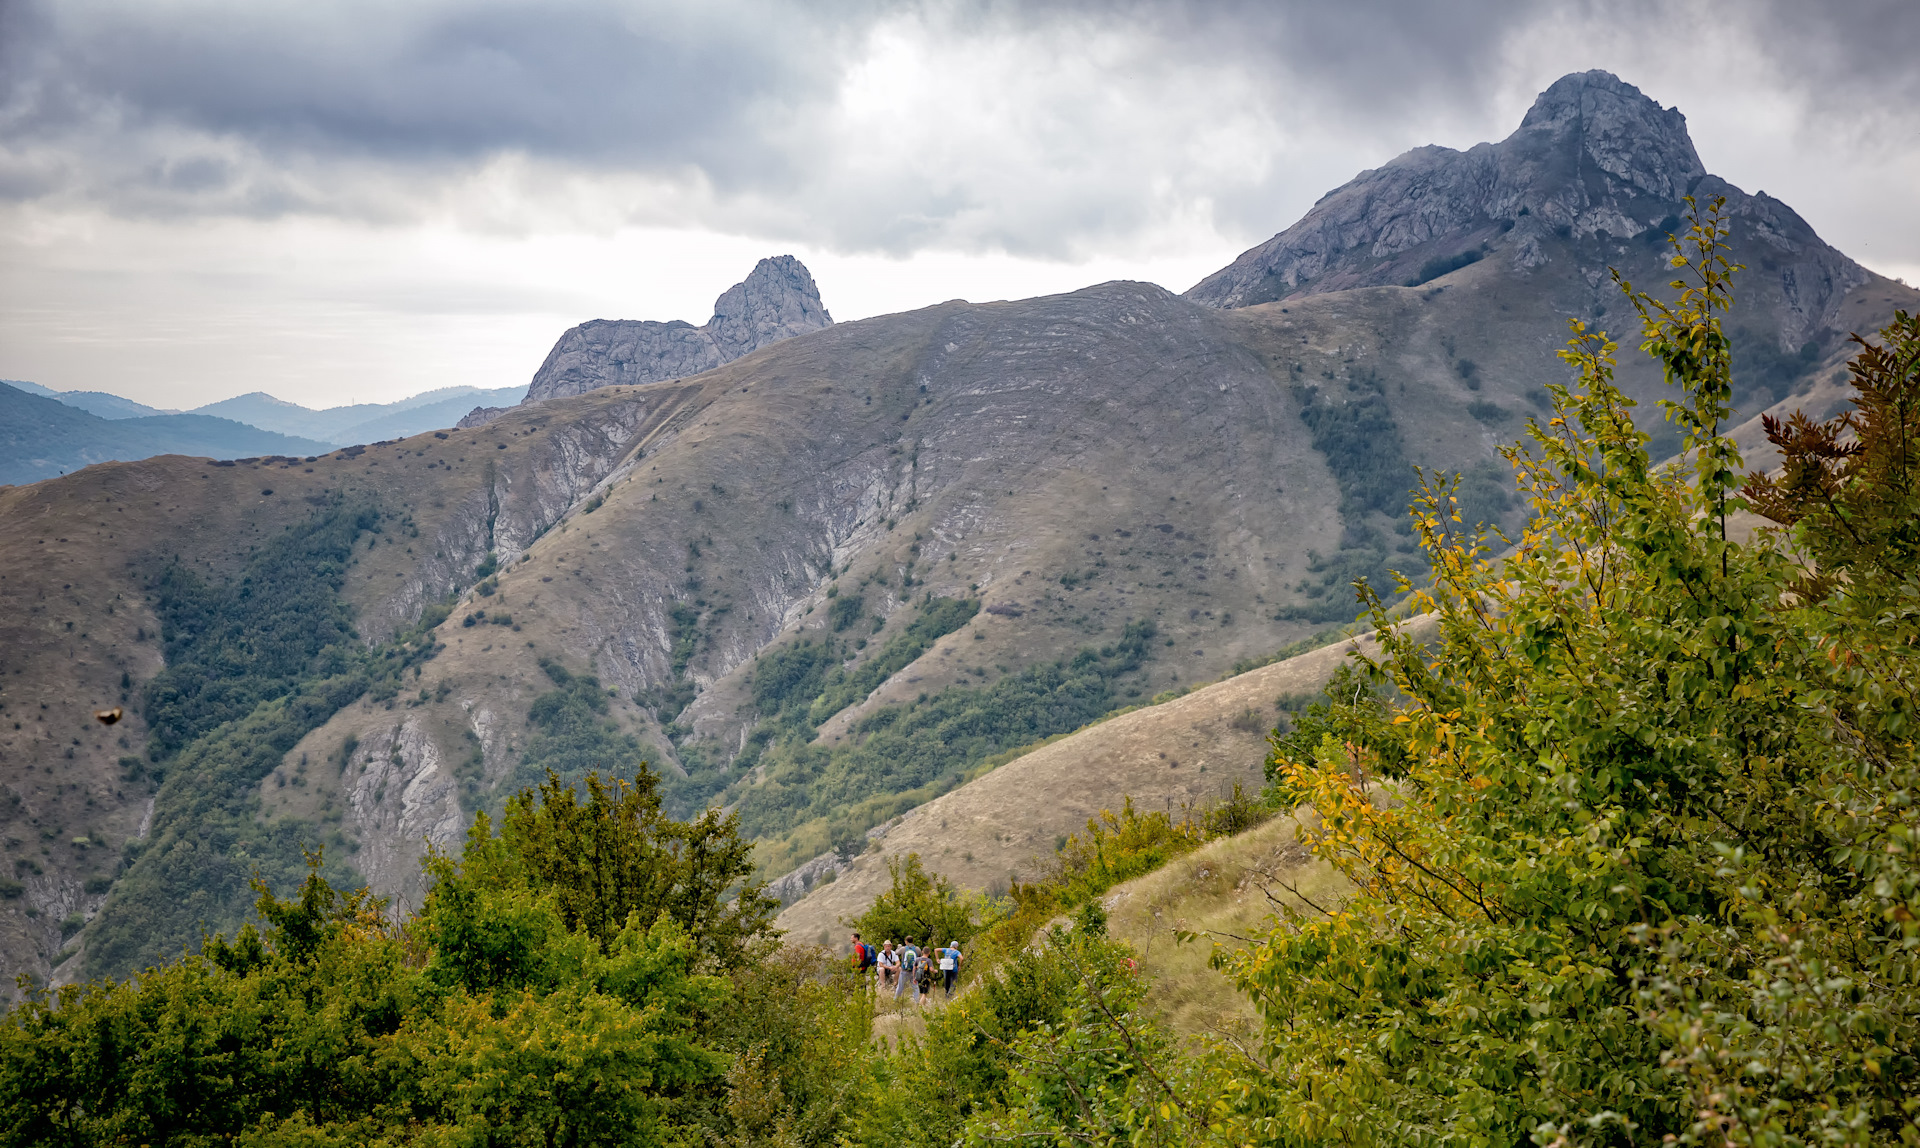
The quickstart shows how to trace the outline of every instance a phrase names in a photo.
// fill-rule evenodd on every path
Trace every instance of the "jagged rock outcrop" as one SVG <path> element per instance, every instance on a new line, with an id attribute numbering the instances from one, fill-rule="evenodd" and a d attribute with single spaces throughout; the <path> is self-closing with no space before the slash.
<path id="1" fill-rule="evenodd" d="M 1322 198 L 1300 221 L 1189 290 L 1188 299 L 1231 309 L 1298 295 L 1380 285 L 1412 285 L 1503 251 L 1515 269 L 1526 273 L 1547 261 L 1556 243 L 1616 241 L 1672 228 L 1685 196 L 1727 195 L 1729 212 L 1784 257 L 1774 269 L 1806 320 L 1788 339 L 1804 338 L 1831 315 L 1845 291 L 1867 280 L 1865 271 L 1820 240 L 1806 223 L 1777 199 L 1747 194 L 1705 172 L 1679 111 L 1663 107 L 1611 74 L 1598 70 L 1564 76 L 1542 93 L 1514 133 L 1498 144 L 1480 144 L 1464 152 L 1437 146 L 1420 147 L 1356 178 Z"/>
<path id="2" fill-rule="evenodd" d="M 829 326 L 832 322 L 809 270 L 794 256 L 784 255 L 761 260 L 749 275 L 717 298 L 709 323 L 697 328 L 683 321 L 592 320 L 568 330 L 556 344 L 533 379 L 523 404 L 615 385 L 636 385 L 690 376 L 718 367 L 776 342 Z M 482 425 L 503 413 L 506 408 L 476 408 L 458 424 L 462 427 Z"/>
<path id="3" fill-rule="evenodd" d="M 833 321 L 821 302 L 819 291 L 807 268 L 793 255 L 762 259 L 749 276 L 716 299 L 713 316 L 702 330 L 712 338 L 720 363 L 730 362 L 770 344 L 829 326 Z"/>
<path id="4" fill-rule="evenodd" d="M 456 429 L 468 429 L 486 425 L 513 408 L 507 407 L 492 407 L 480 406 L 472 409 L 456 423 Z"/>

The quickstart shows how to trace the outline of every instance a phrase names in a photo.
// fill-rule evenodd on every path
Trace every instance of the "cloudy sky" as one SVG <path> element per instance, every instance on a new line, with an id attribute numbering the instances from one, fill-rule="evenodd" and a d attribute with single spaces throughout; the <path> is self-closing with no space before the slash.
<path id="1" fill-rule="evenodd" d="M 305 4 L 186 0 L 0 0 L 0 376 L 185 408 L 255 389 L 314 406 L 392 399 L 439 386 L 524 384 L 563 328 L 591 317 L 706 320 L 713 299 L 764 255 L 792 252 L 809 264 L 836 319 L 848 320 L 942 301 L 1024 297 L 1126 276 L 1183 289 L 1297 218 L 1326 190 L 1425 142 L 1462 147 L 1510 133 L 1537 92 L 1565 72 L 1604 67 L 1684 113 L 1708 169 L 1793 204 L 1827 239 L 1877 271 L 1920 282 L 1920 7 L 1908 0 L 1520 3 L 1503 0 L 1268 0 L 1258 3 L 819 2 L 547 0 L 340 0 Z"/>

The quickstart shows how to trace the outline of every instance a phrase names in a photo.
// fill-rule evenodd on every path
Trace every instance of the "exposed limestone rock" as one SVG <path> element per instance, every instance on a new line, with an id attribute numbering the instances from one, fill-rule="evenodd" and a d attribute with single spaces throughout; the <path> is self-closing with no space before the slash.
<path id="1" fill-rule="evenodd" d="M 456 429 L 468 429 L 485 425 L 502 415 L 512 408 L 504 407 L 488 407 L 482 406 L 473 408 L 469 413 L 461 418 L 456 424 Z"/>
<path id="2" fill-rule="evenodd" d="M 1604 275 L 1608 243 L 1643 236 L 1658 240 L 1684 210 L 1681 197 L 1726 195 L 1740 251 L 1752 247 L 1741 224 L 1782 253 L 1774 270 L 1801 317 L 1782 337 L 1782 346 L 1795 346 L 1831 321 L 1847 290 L 1866 281 L 1865 271 L 1820 240 L 1806 223 L 1777 200 L 1748 194 L 1706 173 L 1678 110 L 1663 107 L 1609 73 L 1598 70 L 1564 76 L 1540 96 L 1516 132 L 1498 144 L 1480 144 L 1465 152 L 1436 146 L 1417 148 L 1327 194 L 1303 219 L 1192 288 L 1186 297 L 1215 307 L 1244 307 L 1305 293 L 1422 282 L 1504 249 L 1507 266 L 1522 273 L 1540 268 L 1560 250 Z"/>
<path id="3" fill-rule="evenodd" d="M 364 846 L 353 860 L 357 868 L 379 887 L 416 906 L 421 902 L 420 856 L 425 842 L 444 849 L 456 845 L 469 820 L 459 803 L 457 782 L 445 757 L 416 717 L 409 716 L 362 740 L 345 766 L 340 787 L 346 803 L 345 825 Z"/>
<path id="4" fill-rule="evenodd" d="M 491 550 L 503 564 L 518 561 L 530 544 L 600 483 L 626 457 L 639 437 L 671 411 L 682 392 L 670 389 L 615 400 L 581 414 L 539 438 L 528 454 L 506 454 L 482 468 L 483 481 L 470 491 L 436 531 L 432 557 L 425 560 L 387 596 L 367 607 L 361 622 L 369 636 L 383 638 L 418 615 L 421 607 L 469 581 L 471 572 Z"/>
<path id="5" fill-rule="evenodd" d="M 712 318 L 699 328 L 683 321 L 593 320 L 570 329 L 560 338 L 533 379 L 523 405 L 616 385 L 636 385 L 687 377 L 721 366 L 776 342 L 827 327 L 832 322 L 809 270 L 794 256 L 786 255 L 762 259 L 750 274 L 716 299 Z M 462 428 L 486 425 L 512 408 L 476 407 L 457 424 Z"/>
<path id="6" fill-rule="evenodd" d="M 717 298 L 710 322 L 698 328 L 684 322 L 596 320 L 576 326 L 561 337 L 532 381 L 526 403 L 563 395 L 578 394 L 604 386 L 641 384 L 694 375 L 734 360 L 769 344 L 828 326 L 833 321 L 821 303 L 818 290 L 806 266 L 790 255 L 761 260 L 751 274 Z"/>
<path id="7" fill-rule="evenodd" d="M 822 304 L 817 286 L 805 266 L 792 255 L 763 259 L 743 282 L 737 284 L 717 298 L 712 318 L 703 329 L 712 338 L 720 363 L 729 362 L 775 342 L 829 326 L 833 321 Z"/>

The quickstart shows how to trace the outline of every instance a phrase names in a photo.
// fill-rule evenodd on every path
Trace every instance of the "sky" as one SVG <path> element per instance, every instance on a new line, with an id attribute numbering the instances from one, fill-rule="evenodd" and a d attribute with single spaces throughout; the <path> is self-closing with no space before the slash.
<path id="1" fill-rule="evenodd" d="M 184 409 L 257 389 L 312 407 L 389 401 L 438 387 L 524 385 L 565 328 L 591 318 L 707 320 L 714 298 L 765 256 L 790 252 L 808 264 L 835 319 L 845 321 L 942 302 L 1027 297 L 1128 277 L 1180 291 L 1296 220 L 1328 190 L 1416 145 L 1468 146 L 1510 134 L 1537 93 L 1564 73 L 1603 67 L 1683 113 L 1708 170 L 1794 206 L 1824 238 L 1877 272 L 1920 283 L 1920 7 L 1909 0 L 1524 2 L 1501 0 L 1024 3 L 992 0 L 628 3 L 605 0 L 342 0 L 321 4 L 156 0 L 0 0 L 0 376 Z"/>

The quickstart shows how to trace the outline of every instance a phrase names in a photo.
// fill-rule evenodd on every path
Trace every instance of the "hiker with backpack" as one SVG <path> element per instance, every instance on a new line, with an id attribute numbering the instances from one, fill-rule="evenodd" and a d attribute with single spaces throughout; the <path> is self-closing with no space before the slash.
<path id="1" fill-rule="evenodd" d="M 934 980 L 934 966 L 933 951 L 929 943 L 923 943 L 917 963 L 915 975 L 916 1003 L 923 1008 L 928 1004 Z"/>
<path id="2" fill-rule="evenodd" d="M 879 990 L 883 993 L 890 988 L 895 988 L 900 976 L 900 957 L 895 951 L 893 941 L 890 939 L 884 942 L 876 958 L 879 981 Z"/>
<path id="3" fill-rule="evenodd" d="M 920 951 L 910 938 L 902 944 L 898 952 L 899 970 L 895 986 L 894 997 L 897 1002 L 914 981 L 920 961 Z"/>
<path id="4" fill-rule="evenodd" d="M 876 951 L 862 940 L 858 931 L 851 933 L 851 946 L 850 963 L 856 975 L 865 975 L 876 966 Z"/>

